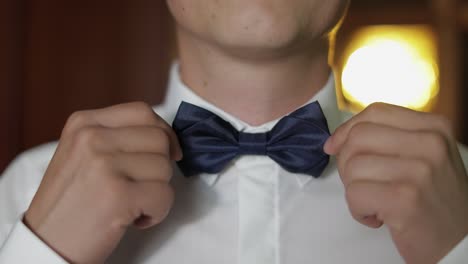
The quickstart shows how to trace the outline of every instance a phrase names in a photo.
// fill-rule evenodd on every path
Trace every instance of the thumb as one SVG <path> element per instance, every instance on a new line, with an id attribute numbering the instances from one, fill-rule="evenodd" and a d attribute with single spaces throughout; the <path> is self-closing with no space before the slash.
<path id="1" fill-rule="evenodd" d="M 338 151 L 337 150 L 337 146 L 336 148 L 335 143 L 334 136 L 333 135 L 329 137 L 325 143 L 323 149 L 326 154 L 331 155 L 336 155 Z"/>

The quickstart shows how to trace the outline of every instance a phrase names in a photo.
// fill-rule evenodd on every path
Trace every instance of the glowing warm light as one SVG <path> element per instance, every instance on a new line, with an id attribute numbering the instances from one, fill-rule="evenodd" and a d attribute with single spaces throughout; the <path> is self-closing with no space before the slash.
<path id="1" fill-rule="evenodd" d="M 350 43 L 343 69 L 341 78 L 343 95 L 345 99 L 359 108 L 363 108 L 374 102 L 384 102 L 403 106 L 419 110 L 428 110 L 439 89 L 438 82 L 438 70 L 436 64 L 436 53 L 432 35 L 427 28 L 420 26 L 374 26 L 359 31 Z"/>

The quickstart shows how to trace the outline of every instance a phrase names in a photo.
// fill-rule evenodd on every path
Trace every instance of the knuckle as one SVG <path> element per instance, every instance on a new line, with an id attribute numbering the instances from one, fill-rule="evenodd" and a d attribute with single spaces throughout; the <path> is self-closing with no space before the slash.
<path id="1" fill-rule="evenodd" d="M 434 122 L 435 124 L 441 131 L 443 133 L 448 137 L 452 138 L 454 133 L 453 130 L 453 125 L 450 119 L 444 116 L 440 115 L 436 116 L 435 115 Z"/>
<path id="2" fill-rule="evenodd" d="M 159 159 L 158 166 L 158 170 L 161 175 L 166 179 L 169 180 L 172 176 L 173 170 L 172 163 L 168 156 L 164 155 L 158 155 L 158 161 Z"/>
<path id="3" fill-rule="evenodd" d="M 334 133 L 335 134 L 343 134 L 346 125 L 342 125 L 338 127 L 337 127 Z"/>
<path id="4" fill-rule="evenodd" d="M 368 122 L 360 122 L 358 123 L 357 123 L 351 128 L 350 133 L 353 137 L 357 137 L 362 134 L 367 132 L 370 126 L 370 123 Z"/>
<path id="5" fill-rule="evenodd" d="M 415 170 L 414 168 L 415 174 L 414 172 L 413 177 L 415 177 L 416 183 L 417 184 L 423 188 L 427 188 L 431 186 L 432 182 L 433 173 L 433 169 L 431 165 L 427 162 L 423 161 L 414 161 Z"/>
<path id="6" fill-rule="evenodd" d="M 88 116 L 88 112 L 86 111 L 78 111 L 73 113 L 68 117 L 63 132 L 63 134 L 68 135 L 66 134 L 71 134 L 82 127 L 86 124 L 89 117 Z"/>
<path id="7" fill-rule="evenodd" d="M 422 203 L 423 197 L 421 189 L 416 187 L 415 185 L 407 184 L 400 184 L 397 188 L 397 197 L 400 197 L 402 205 L 406 207 L 406 212 L 409 213 L 414 212 L 416 208 L 419 208 Z"/>
<path id="8" fill-rule="evenodd" d="M 371 116 L 380 115 L 386 112 L 388 105 L 384 103 L 380 102 L 375 102 L 371 104 L 364 110 L 366 115 Z"/>
<path id="9" fill-rule="evenodd" d="M 156 224 L 158 224 L 162 222 L 168 215 L 174 203 L 175 197 L 175 192 L 172 186 L 168 184 L 164 184 L 159 190 L 161 199 L 162 199 L 163 203 L 159 209 L 160 211 L 160 215 L 155 220 Z"/>
<path id="10" fill-rule="evenodd" d="M 353 156 L 348 160 L 346 164 L 344 164 L 344 172 L 343 179 L 344 183 L 346 186 L 350 184 L 354 181 L 355 181 L 358 176 L 359 178 L 359 174 L 361 166 L 361 164 L 360 166 L 362 160 L 361 156 Z"/>
<path id="11" fill-rule="evenodd" d="M 350 128 L 349 133 L 347 143 L 354 143 L 359 136 L 359 131 L 361 127 L 361 126 L 359 123 L 354 125 Z"/>
<path id="12" fill-rule="evenodd" d="M 159 128 L 155 128 L 153 134 L 154 132 L 154 137 L 159 146 L 166 152 L 168 152 L 170 148 L 170 137 L 168 133 L 168 132 L 163 129 Z"/>
<path id="13" fill-rule="evenodd" d="M 100 129 L 93 127 L 87 127 L 78 130 L 75 137 L 74 138 L 75 143 L 80 147 L 89 147 L 93 146 L 98 142 L 99 142 L 103 139 L 102 134 Z"/>
<path id="14" fill-rule="evenodd" d="M 163 187 L 165 194 L 166 199 L 167 197 L 167 202 L 168 206 L 172 206 L 173 203 L 175 198 L 175 193 L 174 189 L 171 185 L 167 184 L 166 184 L 164 188 Z"/>
<path id="15" fill-rule="evenodd" d="M 157 120 L 154 113 L 153 109 L 148 103 L 139 101 L 141 102 L 137 102 L 131 103 L 131 106 L 138 115 L 144 120 L 149 123 L 153 123 Z"/>
<path id="16" fill-rule="evenodd" d="M 346 201 L 348 205 L 348 209 L 351 215 L 356 221 L 360 221 L 359 212 L 358 207 L 359 209 L 359 203 L 358 198 L 357 198 L 359 194 L 353 186 L 352 183 L 347 189 L 345 193 L 345 195 Z"/>
<path id="17" fill-rule="evenodd" d="M 369 123 L 365 122 L 360 122 L 358 123 L 357 123 L 350 129 L 347 143 L 352 146 L 358 146 L 361 141 L 362 138 L 366 137 L 366 136 L 368 133 Z"/>
<path id="18" fill-rule="evenodd" d="M 153 130 L 155 135 L 153 136 L 159 140 L 163 141 L 167 141 L 169 140 L 169 136 L 167 132 L 164 129 L 160 128 L 154 128 Z"/>
<path id="19" fill-rule="evenodd" d="M 130 106 L 136 110 L 143 112 L 152 110 L 151 106 L 147 103 L 142 101 L 137 101 L 135 102 L 129 103 Z"/>
<path id="20" fill-rule="evenodd" d="M 416 185 L 407 183 L 408 184 L 399 184 L 397 189 L 396 196 L 398 200 L 398 204 L 397 208 L 399 216 L 397 219 L 393 219 L 394 223 L 393 226 L 396 232 L 402 233 L 406 232 L 418 219 L 421 215 L 421 211 L 424 210 L 424 194 L 421 188 Z"/>
<path id="21" fill-rule="evenodd" d="M 437 164 L 444 163 L 448 158 L 450 151 L 450 147 L 445 137 L 439 133 L 428 133 L 426 136 L 426 143 L 429 149 L 430 153 L 434 160 Z"/>
<path id="22" fill-rule="evenodd" d="M 355 187 L 353 184 L 349 184 L 346 188 L 345 194 L 345 198 L 347 202 L 350 209 L 351 210 L 352 210 L 356 207 L 357 201 L 357 195 L 359 195 L 359 191 Z"/>
<path id="23" fill-rule="evenodd" d="M 113 167 L 113 163 L 112 158 L 107 155 L 99 154 L 101 155 L 95 155 L 91 158 L 89 166 L 90 170 L 95 174 L 101 178 L 107 176 L 111 173 Z"/>

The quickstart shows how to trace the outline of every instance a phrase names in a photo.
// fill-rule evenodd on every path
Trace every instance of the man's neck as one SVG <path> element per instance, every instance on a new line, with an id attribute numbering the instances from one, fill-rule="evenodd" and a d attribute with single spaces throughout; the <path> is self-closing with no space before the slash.
<path id="1" fill-rule="evenodd" d="M 281 117 L 304 104 L 318 92 L 326 83 L 330 75 L 330 70 L 327 59 L 328 55 L 328 44 L 325 39 L 302 50 L 292 50 L 290 54 L 284 54 L 267 58 L 248 59 L 224 52 L 223 50 L 197 39 L 193 38 L 187 33 L 179 32 L 179 54 L 181 74 L 182 79 L 193 91 L 206 100 L 250 125 L 259 125 Z"/>

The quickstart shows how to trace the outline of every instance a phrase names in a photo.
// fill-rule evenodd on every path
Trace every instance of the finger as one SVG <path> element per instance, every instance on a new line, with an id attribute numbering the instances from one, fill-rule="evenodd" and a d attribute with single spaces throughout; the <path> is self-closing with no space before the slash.
<path id="1" fill-rule="evenodd" d="M 174 192 L 171 186 L 165 183 L 159 182 L 144 182 L 140 183 L 135 183 L 129 188 L 134 199 L 134 224 L 140 228 L 148 228 L 162 222 L 168 215 L 174 200 Z"/>
<path id="2" fill-rule="evenodd" d="M 359 123 L 350 132 L 349 136 L 337 158 L 338 162 L 338 166 L 342 171 L 350 158 L 360 154 L 367 154 L 393 156 L 411 159 L 423 160 L 435 165 L 439 165 L 446 161 L 450 155 L 450 148 L 444 137 L 435 132 L 414 132 L 392 127 L 382 125 L 378 125 L 374 123 Z"/>
<path id="3" fill-rule="evenodd" d="M 124 128 L 107 129 L 107 135 L 110 139 L 120 151 L 125 152 L 133 153 L 137 152 L 144 153 L 160 153 L 169 156 L 170 152 L 170 139 L 167 133 L 163 130 L 159 128 L 151 127 L 126 127 Z"/>
<path id="4" fill-rule="evenodd" d="M 161 119 L 154 113 L 152 108 L 147 104 L 139 102 L 122 104 L 121 104 L 99 109 L 79 111 L 72 114 L 68 120 L 67 123 L 69 130 L 77 130 L 83 127 L 90 126 L 101 126 L 113 128 L 115 127 L 136 126 L 156 125 Z"/>
<path id="5" fill-rule="evenodd" d="M 390 126 L 397 128 L 408 130 L 424 131 L 431 130 L 441 133 L 448 140 L 453 141 L 453 134 L 450 122 L 446 118 L 427 113 L 419 112 L 393 105 L 381 103 L 376 103 L 371 105 L 363 111 L 352 118 L 347 122 L 340 126 L 330 138 L 325 145 L 325 151 L 331 155 L 338 153 L 341 148 L 348 137 L 349 133 L 355 125 L 364 122 L 368 122 Z M 451 142 L 452 146 L 455 142 Z"/>
<path id="6" fill-rule="evenodd" d="M 136 126 L 143 126 L 154 125 L 162 129 L 166 132 L 171 143 L 170 146 L 171 154 L 174 159 L 179 160 L 182 158 L 182 153 L 177 136 L 170 125 L 158 115 L 154 111 L 148 104 L 140 102 L 133 102 L 135 103 L 130 103 L 113 106 L 106 108 L 97 110 L 95 117 L 95 120 L 100 124 L 107 127 Z"/>
<path id="7" fill-rule="evenodd" d="M 141 126 L 155 126 L 164 130 L 168 135 L 171 142 L 171 153 L 173 158 L 177 160 L 181 159 L 182 154 L 177 137 L 172 129 L 161 117 L 154 113 L 153 109 L 148 104 L 140 102 L 122 104 L 100 109 L 76 112 L 68 120 L 63 132 L 64 135 L 73 134 L 85 127 L 94 126 L 100 126 L 110 128 Z"/>
<path id="8" fill-rule="evenodd" d="M 145 126 L 154 125 L 164 130 L 167 134 L 171 142 L 171 152 L 175 158 L 180 158 L 182 154 L 177 137 L 171 126 L 167 122 L 154 112 L 154 111 L 149 105 L 139 102 L 134 103 L 130 103 L 118 105 L 107 108 L 97 110 L 95 117 L 95 120 L 100 124 L 107 127 L 138 126 Z"/>
<path id="9" fill-rule="evenodd" d="M 135 126 L 146 126 L 153 125 L 163 130 L 168 136 L 170 143 L 169 147 L 171 157 L 175 160 L 180 160 L 182 157 L 182 151 L 177 136 L 170 125 L 163 119 L 155 113 L 151 107 L 143 103 L 132 103 L 124 105 L 119 105 L 106 109 L 98 110 L 96 118 L 99 123 L 107 127 L 117 127 L 124 126 L 128 127 Z M 108 116 L 115 116 L 110 113 L 114 110 L 113 108 L 117 109 L 122 112 L 123 117 L 122 121 Z M 122 123 L 127 119 L 133 121 L 128 123 Z"/>
<path id="10" fill-rule="evenodd" d="M 344 168 L 340 174 L 341 179 L 346 187 L 355 182 L 370 181 L 383 183 L 417 181 L 416 184 L 423 180 L 422 177 L 430 177 L 431 169 L 430 165 L 426 162 L 420 160 L 410 159 L 404 159 L 394 156 L 387 156 L 368 154 L 364 154 L 362 155 L 356 155 L 350 158 L 344 166 Z"/>
<path id="11" fill-rule="evenodd" d="M 170 140 L 170 150 L 171 158 L 176 161 L 180 161 L 183 157 L 183 153 L 181 148 L 180 143 L 177 136 L 171 127 L 164 129 L 168 135 Z"/>
<path id="12" fill-rule="evenodd" d="M 354 219 L 362 224 L 372 228 L 380 227 L 385 221 L 389 211 L 392 199 L 391 194 L 392 189 L 390 184 L 370 181 L 355 181 L 346 188 L 346 198 L 350 212 Z"/>
<path id="13" fill-rule="evenodd" d="M 77 134 L 76 144 L 81 145 L 88 145 L 105 152 L 113 152 L 117 151 L 131 153 L 158 153 L 170 156 L 170 144 L 172 144 L 166 132 L 159 128 L 155 127 L 128 127 L 114 128 L 92 127 L 87 127 L 80 130 Z"/>
<path id="14" fill-rule="evenodd" d="M 173 175 L 173 165 L 170 159 L 166 155 L 146 153 L 121 153 L 113 157 L 113 165 L 120 173 L 130 180 L 139 182 L 144 181 L 154 181 L 169 182 Z"/>
<path id="15" fill-rule="evenodd" d="M 174 131 L 164 122 L 164 126 L 160 126 L 163 124 L 158 124 L 156 127 L 158 128 L 166 134 L 166 138 L 169 143 L 168 148 L 168 153 L 172 159 L 178 161 L 182 159 L 182 152 L 179 141 Z"/>

